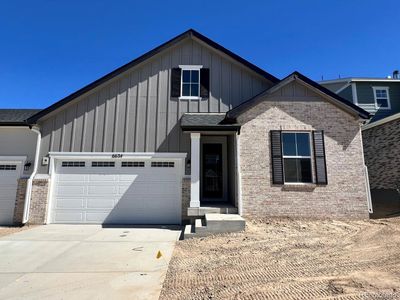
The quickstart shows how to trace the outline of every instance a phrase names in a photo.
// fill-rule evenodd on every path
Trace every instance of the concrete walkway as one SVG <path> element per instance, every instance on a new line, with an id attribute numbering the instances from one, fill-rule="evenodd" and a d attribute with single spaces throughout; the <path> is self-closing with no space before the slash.
<path id="1" fill-rule="evenodd" d="M 20 232 L 0 238 L 0 299 L 158 299 L 175 243 L 181 232 L 178 227 L 132 228 L 103 228 L 98 225 L 47 225 Z M 162 257 L 157 259 L 156 255 L 160 249 Z"/>

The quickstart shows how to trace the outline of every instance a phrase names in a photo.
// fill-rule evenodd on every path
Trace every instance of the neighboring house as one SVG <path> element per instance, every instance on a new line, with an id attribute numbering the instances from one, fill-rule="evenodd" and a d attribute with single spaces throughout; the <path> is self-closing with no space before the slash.
<path id="1" fill-rule="evenodd" d="M 22 209 L 21 204 L 16 210 L 16 190 L 23 190 L 24 195 L 26 187 L 24 178 L 28 178 L 31 174 L 33 170 L 37 139 L 37 134 L 30 129 L 25 120 L 40 111 L 36 109 L 0 109 L 0 224 L 8 224 L 21 222 L 22 218 Z M 18 186 L 18 179 L 23 178 L 19 182 L 20 186 Z M 23 198 L 22 207 L 24 202 Z"/>
<path id="2" fill-rule="evenodd" d="M 280 80 L 193 30 L 189 30 L 30 117 L 26 121 L 32 128 L 40 130 L 41 138 L 32 180 L 27 182 L 28 202 L 17 201 L 17 207 L 25 206 L 25 219 L 32 223 L 83 223 L 178 224 L 189 217 L 200 217 L 209 212 L 225 212 L 260 218 L 270 216 L 368 218 L 368 193 L 363 155 L 360 125 L 370 116 L 367 112 L 300 74 L 295 72 Z M 1 155 L 15 155 L 11 150 L 5 153 L 0 147 Z M 18 150 L 19 144 L 10 145 Z M 17 193 L 23 195 L 22 187 Z"/>
<path id="3" fill-rule="evenodd" d="M 398 71 L 393 72 L 393 78 L 358 78 L 354 77 L 320 81 L 319 83 L 328 89 L 345 99 L 369 112 L 372 116 L 370 123 L 386 117 L 400 112 L 400 81 Z"/>
<path id="4" fill-rule="evenodd" d="M 363 127 L 362 131 L 365 157 L 365 162 L 368 168 L 370 186 L 374 209 L 373 217 L 379 217 L 396 216 L 400 215 L 400 123 L 400 113 L 391 116 L 369 124 Z"/>

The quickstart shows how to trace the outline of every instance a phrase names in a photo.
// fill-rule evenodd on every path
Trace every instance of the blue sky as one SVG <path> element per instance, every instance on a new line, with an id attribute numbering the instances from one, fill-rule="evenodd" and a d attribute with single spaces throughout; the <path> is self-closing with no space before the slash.
<path id="1" fill-rule="evenodd" d="M 99 0 L 93 1 L 1 1 L 0 8 L 0 108 L 44 108 L 107 73 L 188 29 L 193 28 L 270 73 L 280 78 L 296 70 L 315 80 L 352 76 L 384 77 L 400 66 L 400 35 L 399 24 L 400 1 L 342 0 L 240 1 L 106 1 Z"/>

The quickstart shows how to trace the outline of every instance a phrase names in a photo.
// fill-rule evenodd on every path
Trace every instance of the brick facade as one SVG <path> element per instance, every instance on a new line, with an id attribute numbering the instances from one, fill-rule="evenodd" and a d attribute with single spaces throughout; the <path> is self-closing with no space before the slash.
<path id="1" fill-rule="evenodd" d="M 274 216 L 307 217 L 320 218 L 368 218 L 366 184 L 362 151 L 362 144 L 360 126 L 357 119 L 316 94 L 297 83 L 293 83 L 284 90 L 270 96 L 241 115 L 238 120 L 242 124 L 240 142 L 241 163 L 240 167 L 243 211 L 244 216 L 259 218 Z M 270 130 L 324 130 L 328 182 L 326 186 L 311 185 L 301 186 L 273 185 L 271 175 Z"/>
<path id="2" fill-rule="evenodd" d="M 26 191 L 27 183 L 27 179 L 25 178 L 21 178 L 18 180 L 18 184 L 17 188 L 15 205 L 14 212 L 13 220 L 14 224 L 22 224 L 24 208 Z"/>
<path id="3" fill-rule="evenodd" d="M 49 179 L 34 179 L 32 185 L 32 191 L 30 207 L 30 211 L 29 224 L 44 224 L 46 220 L 47 211 L 48 207 L 48 197 Z"/>
<path id="4" fill-rule="evenodd" d="M 371 189 L 396 189 L 400 188 L 400 139 L 400 119 L 397 119 L 362 131 L 364 148 L 365 162 L 368 168 L 370 185 Z"/>
<path id="5" fill-rule="evenodd" d="M 182 221 L 187 221 L 191 219 L 189 218 L 187 214 L 188 208 L 190 205 L 191 182 L 191 178 L 189 177 L 186 177 L 182 178 Z"/>

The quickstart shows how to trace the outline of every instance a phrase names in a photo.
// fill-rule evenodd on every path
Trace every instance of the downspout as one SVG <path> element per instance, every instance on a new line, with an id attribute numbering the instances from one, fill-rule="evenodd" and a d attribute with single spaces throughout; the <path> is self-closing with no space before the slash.
<path id="1" fill-rule="evenodd" d="M 366 191 L 367 197 L 367 203 L 368 211 L 371 215 L 373 213 L 373 209 L 371 193 L 370 186 L 369 178 L 368 169 L 367 165 L 365 164 L 364 147 L 363 143 L 362 130 L 360 125 L 360 134 L 361 142 L 362 158 L 364 170 Z"/>
<path id="2" fill-rule="evenodd" d="M 27 184 L 25 198 L 23 216 L 22 224 L 26 224 L 29 220 L 30 206 L 33 179 L 37 173 L 39 160 L 39 156 L 41 140 L 41 133 L 38 129 L 31 127 L 31 130 L 37 134 L 36 151 L 35 153 L 34 168 L 32 173 L 28 179 Z"/>

